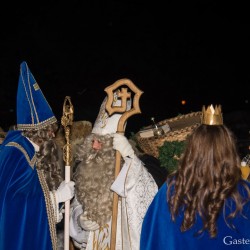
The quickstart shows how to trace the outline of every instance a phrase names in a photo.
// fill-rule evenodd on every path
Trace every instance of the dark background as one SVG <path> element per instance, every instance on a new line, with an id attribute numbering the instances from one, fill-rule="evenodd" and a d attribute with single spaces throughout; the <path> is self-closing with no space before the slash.
<path id="1" fill-rule="evenodd" d="M 0 10 L 0 85 L 0 126 L 6 129 L 15 122 L 16 93 L 19 74 L 19 64 L 25 60 L 58 118 L 60 120 L 65 96 L 70 96 L 75 109 L 75 120 L 86 120 L 94 122 L 105 94 L 104 88 L 122 78 L 128 78 L 144 92 L 140 100 L 141 114 L 129 118 L 126 133 L 137 132 L 141 127 L 151 124 L 150 117 L 154 117 L 159 121 L 182 114 L 201 110 L 202 105 L 221 104 L 223 109 L 225 122 L 234 130 L 241 141 L 248 145 L 250 117 L 249 110 L 250 75 L 249 66 L 250 45 L 249 32 L 249 11 L 246 0 L 245 5 L 238 1 L 123 1 L 119 0 L 99 1 L 70 0 L 72 1 L 44 1 L 28 3 L 22 1 L 5 3 Z M 186 105 L 181 105 L 181 100 L 186 100 Z"/>

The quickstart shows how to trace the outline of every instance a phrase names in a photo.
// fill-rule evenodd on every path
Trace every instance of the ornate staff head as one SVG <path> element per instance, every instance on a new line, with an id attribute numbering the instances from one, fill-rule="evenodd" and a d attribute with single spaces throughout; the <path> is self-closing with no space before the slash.
<path id="1" fill-rule="evenodd" d="M 120 118 L 118 124 L 117 128 L 117 132 L 119 132 L 123 133 L 124 131 L 124 126 L 126 122 L 127 119 L 131 116 L 135 114 L 141 113 L 141 111 L 139 105 L 139 99 L 143 92 L 137 87 L 134 84 L 131 80 L 124 78 L 126 79 L 121 79 L 117 81 L 113 84 L 104 89 L 106 93 L 107 91 L 108 97 L 106 107 L 107 112 L 111 115 L 115 113 L 123 113 Z M 127 102 L 131 97 L 131 92 L 128 92 L 128 87 L 132 92 L 133 90 L 133 104 L 131 109 L 127 111 Z M 114 96 L 115 91 L 117 93 L 117 97 L 121 99 L 121 104 L 120 106 L 116 106 L 112 105 L 114 101 Z M 128 86 L 126 87 L 121 87 L 123 86 Z"/>
<path id="2" fill-rule="evenodd" d="M 65 132 L 65 136 L 66 142 L 65 146 L 63 148 L 63 158 L 66 163 L 66 165 L 70 165 L 70 163 L 72 159 L 71 147 L 70 140 L 70 129 L 73 123 L 73 116 L 74 110 L 73 106 L 71 102 L 71 98 L 68 96 L 66 96 L 64 101 L 63 110 L 63 114 L 61 119 L 61 123 L 64 128 Z"/>

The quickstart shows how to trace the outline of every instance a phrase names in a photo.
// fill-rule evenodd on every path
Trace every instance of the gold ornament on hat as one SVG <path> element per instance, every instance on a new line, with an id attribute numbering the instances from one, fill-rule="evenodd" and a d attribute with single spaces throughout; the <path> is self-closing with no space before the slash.
<path id="1" fill-rule="evenodd" d="M 223 118 L 221 109 L 221 105 L 215 105 L 215 109 L 212 104 L 206 109 L 204 105 L 202 109 L 202 114 L 201 123 L 207 125 L 223 125 Z"/>

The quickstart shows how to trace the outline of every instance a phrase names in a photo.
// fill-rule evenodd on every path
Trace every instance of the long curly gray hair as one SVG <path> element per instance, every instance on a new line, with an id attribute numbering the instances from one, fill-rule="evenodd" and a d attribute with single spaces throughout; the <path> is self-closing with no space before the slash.
<path id="1" fill-rule="evenodd" d="M 60 184 L 63 180 L 62 175 L 62 166 L 63 162 L 62 157 L 60 154 L 59 149 L 54 139 L 54 134 L 58 127 L 57 123 L 48 125 L 48 126 L 40 130 L 23 131 L 23 135 L 27 137 L 32 141 L 40 146 L 40 150 L 36 153 L 37 161 L 36 166 L 38 170 L 43 170 L 49 190 L 56 190 Z"/>
<path id="2" fill-rule="evenodd" d="M 112 210 L 113 192 L 109 189 L 114 180 L 115 160 L 115 151 L 113 148 L 113 138 L 109 135 L 102 135 L 90 134 L 85 138 L 83 143 L 78 148 L 76 151 L 76 157 L 75 161 L 79 163 L 73 176 L 75 182 L 76 198 L 82 205 L 87 214 L 88 219 L 97 222 L 100 226 L 104 226 L 110 219 L 112 214 Z M 94 140 L 98 140 L 102 145 L 101 149 L 97 150 L 92 148 L 93 142 Z"/>

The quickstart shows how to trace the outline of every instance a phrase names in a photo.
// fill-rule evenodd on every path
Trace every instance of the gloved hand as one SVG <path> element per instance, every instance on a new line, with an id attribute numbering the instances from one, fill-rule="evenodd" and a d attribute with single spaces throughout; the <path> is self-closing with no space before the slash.
<path id="1" fill-rule="evenodd" d="M 87 213 L 86 211 L 80 215 L 79 218 L 79 223 L 82 228 L 86 231 L 93 231 L 98 229 L 99 227 L 99 225 L 94 221 L 89 220 L 87 217 Z"/>
<path id="2" fill-rule="evenodd" d="M 58 203 L 64 202 L 73 198 L 75 191 L 75 182 L 71 181 L 68 182 L 62 181 L 60 185 L 56 191 L 55 193 L 56 197 Z"/>
<path id="3" fill-rule="evenodd" d="M 134 155 L 134 151 L 132 147 L 127 138 L 123 135 L 115 133 L 114 135 L 113 133 L 113 147 L 114 149 L 119 151 L 123 158 L 128 156 L 132 158 L 133 158 Z"/>

